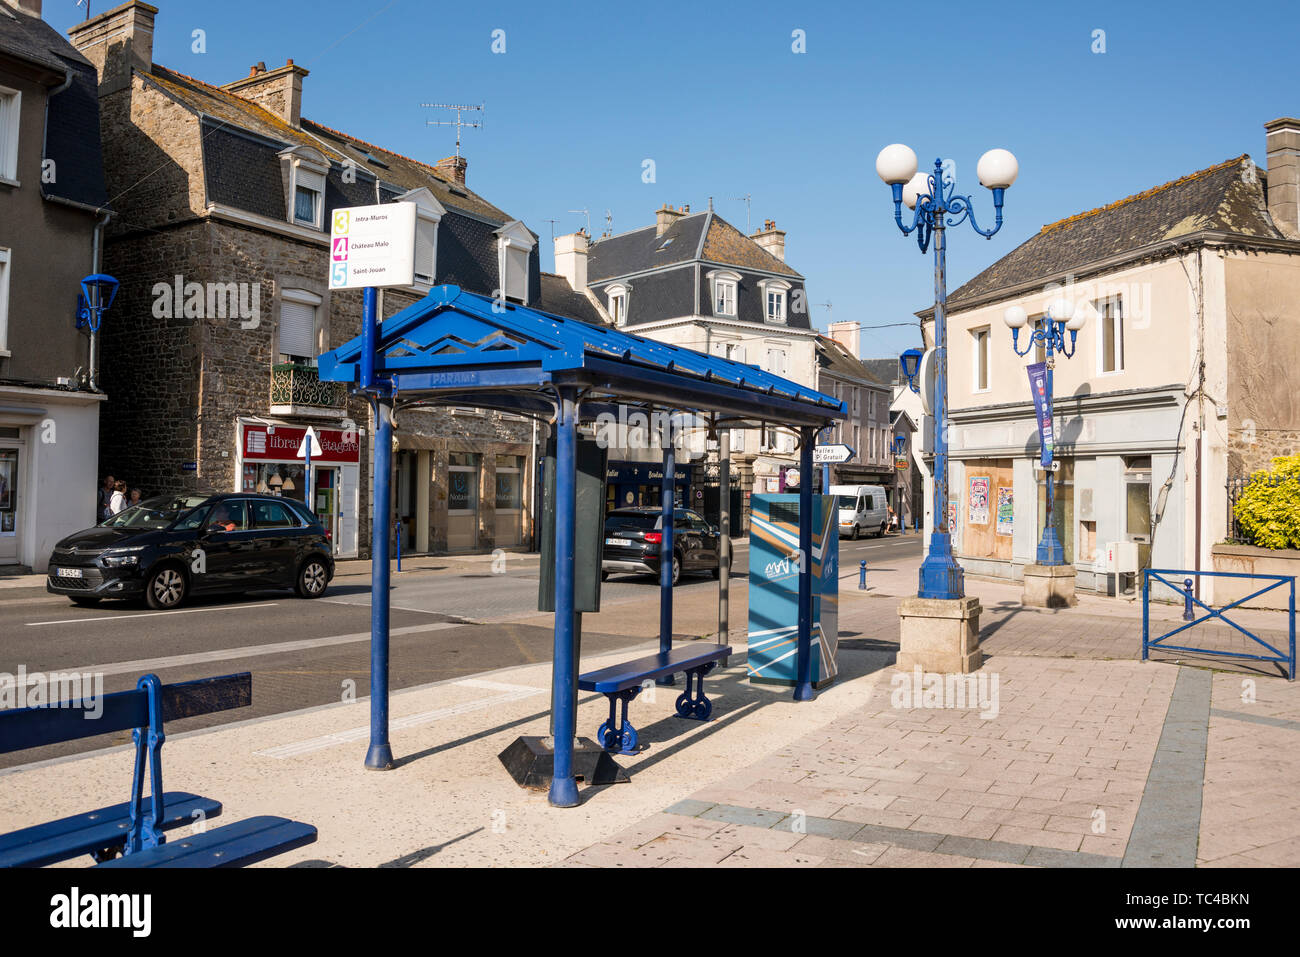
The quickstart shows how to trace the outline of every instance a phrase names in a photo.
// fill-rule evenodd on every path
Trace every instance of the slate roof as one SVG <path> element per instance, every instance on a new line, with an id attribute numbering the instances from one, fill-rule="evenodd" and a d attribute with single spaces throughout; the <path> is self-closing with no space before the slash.
<path id="1" fill-rule="evenodd" d="M 62 198 L 97 208 L 107 206 L 107 194 L 104 176 L 99 124 L 98 79 L 94 66 L 64 37 L 42 19 L 0 4 L 0 53 L 44 67 L 63 75 L 70 71 L 73 84 L 49 98 L 43 159 L 54 160 L 56 175 L 53 182 L 41 184 L 42 196 Z"/>
<path id="2" fill-rule="evenodd" d="M 493 221 L 499 226 L 511 220 L 510 216 L 463 185 L 448 182 L 431 166 L 304 118 L 299 130 L 261 106 L 234 93 L 154 63 L 149 75 L 151 80 L 185 106 L 216 121 L 205 128 L 204 153 L 210 170 L 222 165 L 218 152 L 227 149 L 238 152 L 239 130 L 288 146 L 306 146 L 316 150 L 336 165 L 353 164 L 357 171 L 357 185 L 372 185 L 376 179 L 401 189 L 382 191 L 385 201 L 412 189 L 427 187 L 443 206 Z M 373 191 L 362 203 L 375 202 Z M 283 215 L 283 207 L 279 205 L 276 217 Z M 227 166 L 237 167 L 236 157 Z"/>
<path id="3" fill-rule="evenodd" d="M 861 361 L 851 355 L 843 345 L 829 336 L 820 335 L 816 341 L 816 354 L 819 367 L 842 378 L 879 384 L 864 367 Z"/>
<path id="4" fill-rule="evenodd" d="M 607 325 L 599 311 L 586 296 L 575 291 L 564 277 L 554 274 L 541 272 L 541 297 L 536 306 L 540 311 L 566 316 L 570 316 L 594 325 Z"/>
<path id="5" fill-rule="evenodd" d="M 652 225 L 625 233 L 597 240 L 590 245 L 588 259 L 588 284 L 668 265 L 694 262 L 709 216 L 707 211 L 679 216 L 661 236 L 656 236 L 656 226 Z"/>
<path id="6" fill-rule="evenodd" d="M 1269 216 L 1260 172 L 1246 154 L 1110 204 L 1046 225 L 1036 234 L 947 297 L 951 307 L 1024 283 L 1081 270 L 1092 264 L 1120 254 L 1201 231 L 1215 231 L 1256 238 L 1284 239 Z"/>
<path id="7" fill-rule="evenodd" d="M 706 261 L 803 279 L 797 271 L 764 249 L 713 211 L 680 215 L 661 236 L 656 236 L 656 225 L 651 225 L 593 242 L 589 248 L 588 281 L 592 284 L 665 266 L 694 262 L 698 258 Z"/>
<path id="8" fill-rule="evenodd" d="M 901 371 L 898 358 L 877 358 L 860 360 L 869 377 L 883 385 L 892 386 L 896 384 L 901 376 Z"/>

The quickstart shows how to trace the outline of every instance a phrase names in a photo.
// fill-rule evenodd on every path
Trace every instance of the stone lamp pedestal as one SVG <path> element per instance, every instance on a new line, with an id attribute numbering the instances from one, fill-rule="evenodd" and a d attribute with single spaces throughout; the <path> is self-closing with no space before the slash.
<path id="1" fill-rule="evenodd" d="M 924 673 L 970 673 L 980 669 L 983 659 L 979 638 L 979 616 L 982 609 L 978 598 L 968 597 L 947 600 L 909 597 L 900 601 L 900 647 L 895 667 L 906 672 L 918 666 Z"/>
<path id="2" fill-rule="evenodd" d="M 1075 590 L 1076 571 L 1073 565 L 1044 565 L 1035 564 L 1025 566 L 1023 573 L 1023 585 L 1022 604 L 1028 607 L 1049 608 L 1063 608 L 1077 605 Z"/>

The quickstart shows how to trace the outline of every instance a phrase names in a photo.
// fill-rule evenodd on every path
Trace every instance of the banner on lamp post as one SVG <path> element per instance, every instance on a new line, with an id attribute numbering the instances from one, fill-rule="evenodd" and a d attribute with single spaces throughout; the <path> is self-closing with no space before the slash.
<path id="1" fill-rule="evenodd" d="M 1048 394 L 1048 374 L 1046 363 L 1031 363 L 1027 368 L 1040 438 L 1040 462 L 1043 469 L 1051 470 L 1053 464 L 1054 440 L 1051 404 L 1051 398 Z"/>

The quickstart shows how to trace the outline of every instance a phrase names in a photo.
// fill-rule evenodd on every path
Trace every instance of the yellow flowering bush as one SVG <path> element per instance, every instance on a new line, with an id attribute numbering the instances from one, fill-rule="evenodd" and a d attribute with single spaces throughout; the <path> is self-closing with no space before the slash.
<path id="1" fill-rule="evenodd" d="M 1238 499 L 1233 511 L 1244 533 L 1258 546 L 1271 549 L 1300 549 L 1300 455 L 1275 457 L 1272 461 L 1272 471 L 1257 470 Z"/>

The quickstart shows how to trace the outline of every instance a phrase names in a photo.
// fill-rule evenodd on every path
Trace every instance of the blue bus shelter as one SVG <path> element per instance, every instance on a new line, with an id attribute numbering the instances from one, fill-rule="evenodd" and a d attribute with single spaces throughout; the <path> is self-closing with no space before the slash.
<path id="1" fill-rule="evenodd" d="M 393 763 L 388 735 L 389 659 L 389 527 L 393 415 L 405 408 L 469 406 L 534 416 L 550 424 L 556 434 L 556 551 L 553 682 L 554 770 L 548 799 L 553 806 L 574 806 L 579 802 L 573 770 L 577 705 L 574 597 L 574 533 L 577 427 L 606 413 L 618 419 L 620 411 L 707 417 L 713 430 L 779 424 L 800 434 L 800 550 L 811 555 L 813 470 L 812 451 L 817 433 L 845 415 L 845 403 L 749 365 L 462 291 L 451 285 L 435 287 L 426 297 L 380 323 L 375 318 L 375 289 L 365 289 L 363 334 L 317 359 L 321 380 L 347 382 L 370 402 L 374 419 L 372 546 L 371 719 L 366 767 L 384 769 Z M 805 562 L 799 586 L 798 679 L 794 699 L 811 700 L 811 562 Z M 664 551 L 671 555 L 674 460 L 673 424 L 663 445 Z M 660 648 L 667 652 L 672 643 L 671 563 L 666 563 L 661 582 Z"/>

